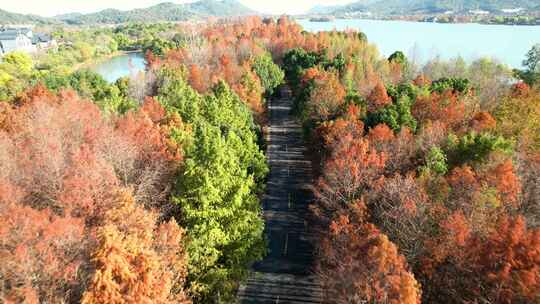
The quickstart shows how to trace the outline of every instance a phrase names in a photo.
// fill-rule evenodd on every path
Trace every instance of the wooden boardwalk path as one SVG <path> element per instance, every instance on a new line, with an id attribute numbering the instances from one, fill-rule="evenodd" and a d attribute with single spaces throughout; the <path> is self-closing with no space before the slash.
<path id="1" fill-rule="evenodd" d="M 292 101 L 290 97 L 290 92 L 285 91 L 284 98 L 273 100 L 269 106 L 270 121 L 269 125 L 267 155 L 270 166 L 270 171 L 265 196 L 263 202 L 263 213 L 266 224 L 265 232 L 268 242 L 268 253 L 264 260 L 254 265 L 253 272 L 247 282 L 240 287 L 238 294 L 239 303 L 321 303 L 322 293 L 318 283 L 311 273 L 313 261 L 313 254 L 305 219 L 312 196 L 309 186 L 312 178 L 311 162 L 305 158 L 306 149 L 302 136 L 302 130 L 291 113 Z"/>

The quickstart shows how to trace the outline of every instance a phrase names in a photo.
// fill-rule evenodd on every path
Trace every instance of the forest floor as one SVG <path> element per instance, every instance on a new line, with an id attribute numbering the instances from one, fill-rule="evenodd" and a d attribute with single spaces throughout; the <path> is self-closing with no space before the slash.
<path id="1" fill-rule="evenodd" d="M 246 283 L 241 286 L 238 293 L 238 300 L 242 303 L 322 303 L 322 292 L 312 272 L 313 264 L 313 251 L 307 226 L 308 205 L 313 197 L 309 187 L 312 181 L 312 172 L 311 163 L 306 156 L 307 149 L 303 140 L 302 129 L 291 113 L 292 103 L 290 91 L 286 88 L 282 94 L 282 98 L 271 101 L 269 105 L 269 128 L 267 136 L 267 156 L 270 168 L 266 191 L 263 201 L 263 215 L 266 223 L 265 232 L 268 243 L 267 254 L 264 259 L 253 266 L 253 271 Z"/>

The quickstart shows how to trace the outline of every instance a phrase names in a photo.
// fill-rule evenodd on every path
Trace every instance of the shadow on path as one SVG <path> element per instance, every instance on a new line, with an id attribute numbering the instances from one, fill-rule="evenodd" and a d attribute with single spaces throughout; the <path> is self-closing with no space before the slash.
<path id="1" fill-rule="evenodd" d="M 310 274 L 313 262 L 313 254 L 305 219 L 312 196 L 311 192 L 308 187 L 311 183 L 311 163 L 305 157 L 306 148 L 303 141 L 301 128 L 291 113 L 292 102 L 289 91 L 285 90 L 282 95 L 287 97 L 271 101 L 269 107 L 270 125 L 269 125 L 267 154 L 270 170 L 266 191 L 263 201 L 263 213 L 266 225 L 265 231 L 268 242 L 268 250 L 266 258 L 253 266 L 253 272 L 247 282 L 239 288 L 238 297 L 240 303 L 320 303 L 322 296 L 320 288 L 316 281 L 314 276 Z"/>

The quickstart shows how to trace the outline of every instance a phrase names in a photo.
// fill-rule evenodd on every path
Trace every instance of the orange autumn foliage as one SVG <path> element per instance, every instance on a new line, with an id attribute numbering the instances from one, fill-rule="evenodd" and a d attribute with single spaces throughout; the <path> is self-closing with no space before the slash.
<path id="1" fill-rule="evenodd" d="M 486 289 L 488 298 L 497 303 L 507 303 L 532 302 L 537 301 L 540 293 L 540 229 L 528 229 L 522 216 L 514 218 L 506 216 L 499 221 L 497 231 L 493 231 L 485 243 L 483 243 L 476 257 L 475 270 L 481 275 L 482 285 L 491 287 Z"/>
<path id="2" fill-rule="evenodd" d="M 514 98 L 524 98 L 528 97 L 531 91 L 531 89 L 528 84 L 527 84 L 524 82 L 519 82 L 515 84 L 514 84 L 511 89 L 511 96 Z"/>
<path id="3" fill-rule="evenodd" d="M 521 190 L 521 184 L 518 177 L 514 172 L 514 168 L 511 160 L 507 160 L 492 169 L 487 173 L 487 180 L 490 185 L 496 188 L 504 203 L 510 205 L 514 207 L 518 207 L 519 201 L 519 197 Z"/>
<path id="4" fill-rule="evenodd" d="M 88 252 L 92 243 L 85 235 L 85 225 L 83 219 L 66 216 L 62 217 L 55 214 L 50 209 L 38 210 L 24 205 L 21 200 L 23 195 L 21 190 L 4 180 L 0 180 L 0 220 L 2 224 L 0 231 L 0 238 L 2 242 L 0 249 L 0 275 L 2 283 L 0 287 L 0 298 L 7 303 L 38 303 L 42 302 L 59 303 L 73 298 L 69 294 L 76 295 L 83 287 L 78 279 L 80 268 L 84 268 Z"/>
<path id="5" fill-rule="evenodd" d="M 205 92 L 209 89 L 208 87 L 208 83 L 203 80 L 202 72 L 198 66 L 197 64 L 191 64 L 189 68 L 189 79 L 188 77 L 189 82 L 194 89 L 200 93 Z"/>
<path id="6" fill-rule="evenodd" d="M 321 149 L 324 149 L 330 153 L 334 153 L 334 151 L 340 151 L 351 144 L 354 141 L 359 138 L 363 137 L 364 131 L 364 124 L 357 118 L 358 108 L 355 106 L 350 106 L 346 115 L 335 120 L 326 122 L 319 126 L 316 133 L 318 137 L 315 141 L 318 143 L 322 144 Z"/>
<path id="7" fill-rule="evenodd" d="M 432 258 L 425 261 L 424 268 L 434 287 L 441 291 L 438 296 L 439 300 L 452 299 L 450 303 L 460 303 L 481 298 L 491 303 L 527 303 L 535 301 L 540 291 L 540 229 L 527 229 L 523 217 L 519 216 L 513 218 L 507 215 L 502 216 L 494 230 L 485 237 L 475 234 L 469 227 L 468 221 L 462 213 L 456 212 L 441 224 L 444 238 L 434 242 L 428 246 L 436 246 L 431 250 Z M 454 279 L 449 281 L 447 275 L 451 273 Z M 451 298 L 452 293 L 460 296 L 455 299 Z"/>
<path id="8" fill-rule="evenodd" d="M 486 112 L 477 112 L 473 117 L 470 123 L 470 128 L 475 131 L 478 132 L 486 131 L 495 129 L 496 125 L 496 121 L 491 114 L 490 114 Z"/>
<path id="9" fill-rule="evenodd" d="M 353 207 L 351 216 L 343 215 L 331 223 L 329 235 L 321 241 L 322 255 L 318 265 L 318 271 L 321 278 L 326 303 L 350 303 L 363 302 L 372 303 L 417 304 L 421 302 L 421 294 L 420 287 L 413 274 L 409 272 L 405 258 L 398 253 L 397 248 L 385 235 L 380 233 L 372 224 L 363 223 L 357 219 L 357 207 Z"/>
<path id="10" fill-rule="evenodd" d="M 370 94 L 367 98 L 368 106 L 368 111 L 371 112 L 375 112 L 380 109 L 389 104 L 393 101 L 392 100 L 388 94 L 386 89 L 383 83 L 382 82 L 378 82 L 373 89 Z"/>
<path id="11" fill-rule="evenodd" d="M 380 182 L 381 176 L 385 166 L 386 156 L 384 153 L 377 153 L 370 145 L 368 141 L 362 138 L 357 138 L 348 145 L 342 147 L 334 152 L 325 163 L 322 174 L 315 186 L 315 195 L 318 202 L 314 209 L 320 218 L 324 221 L 328 221 L 332 219 L 328 215 L 333 214 L 342 209 L 350 202 L 359 199 L 363 192 L 371 188 L 376 182 Z"/>
<path id="12" fill-rule="evenodd" d="M 312 91 L 307 102 L 306 107 L 307 114 L 310 119 L 314 121 L 324 121 L 329 119 L 336 115 L 345 101 L 345 97 L 346 93 L 337 76 L 333 72 L 320 71 L 312 76 L 315 87 Z M 304 78 L 311 77 L 311 75 L 305 75 Z"/>
<path id="13" fill-rule="evenodd" d="M 392 141 L 395 137 L 393 131 L 385 124 L 380 124 L 369 130 L 368 137 L 371 142 L 383 142 Z"/>
<path id="14" fill-rule="evenodd" d="M 91 282 L 82 299 L 82 304 L 102 303 L 191 303 L 182 288 L 184 281 L 175 281 L 177 275 L 182 279 L 186 274 L 185 253 L 179 249 L 184 233 L 172 219 L 170 223 L 161 224 L 156 228 L 157 214 L 148 212 L 136 204 L 130 194 L 124 191 L 118 191 L 115 200 L 117 204 L 106 214 L 106 224 L 98 230 L 98 245 L 92 257 L 95 269 Z"/>
<path id="15" fill-rule="evenodd" d="M 465 105 L 459 96 L 450 91 L 447 91 L 441 94 L 434 92 L 429 96 L 425 97 L 422 96 L 418 98 L 412 108 L 413 115 L 419 122 L 426 123 L 430 121 L 433 122 L 438 121 L 449 127 L 454 129 L 458 128 L 465 118 Z"/>
<path id="16" fill-rule="evenodd" d="M 119 220 L 137 234 L 154 226 L 158 217 L 169 217 L 168 196 L 173 176 L 181 160 L 180 148 L 168 144 L 168 124 L 164 109 L 151 98 L 140 109 L 121 117 L 110 117 L 103 115 L 95 104 L 81 99 L 71 90 L 54 94 L 39 86 L 21 95 L 20 103 L 4 108 L 11 115 L 0 127 L 0 218 L 4 222 L 0 235 L 5 244 L 0 250 L 1 260 L 0 275 L 5 283 L 0 288 L 0 296 L 7 301 L 35 303 L 39 302 L 58 303 L 80 301 L 87 281 L 91 277 L 90 256 L 97 241 L 96 232 L 109 222 L 111 210 L 119 209 L 119 202 L 114 194 L 121 187 L 131 188 L 139 211 L 122 215 Z M 151 216 L 152 224 L 137 225 L 129 220 L 131 216 Z M 170 242 L 162 238 L 154 247 L 172 246 Z M 173 280 L 181 285 L 184 274 Z M 158 254 L 171 255 L 160 250 Z M 168 260 L 163 267 L 170 268 Z M 180 250 L 177 243 L 175 249 Z"/>

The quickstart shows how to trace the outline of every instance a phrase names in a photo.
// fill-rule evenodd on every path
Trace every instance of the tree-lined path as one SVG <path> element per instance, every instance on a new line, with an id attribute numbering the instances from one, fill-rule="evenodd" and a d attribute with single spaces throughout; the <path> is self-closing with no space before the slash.
<path id="1" fill-rule="evenodd" d="M 269 107 L 270 122 L 269 126 L 267 155 L 270 166 L 270 172 L 263 204 L 268 244 L 268 253 L 264 260 L 254 265 L 252 274 L 246 284 L 240 287 L 238 296 L 241 303 L 321 303 L 321 291 L 314 277 L 310 273 L 312 269 L 313 255 L 305 220 L 311 195 L 309 188 L 311 181 L 311 162 L 304 156 L 306 149 L 302 137 L 302 130 L 291 113 L 292 102 L 289 91 L 285 88 L 282 93 L 283 98 L 272 101 Z"/>

